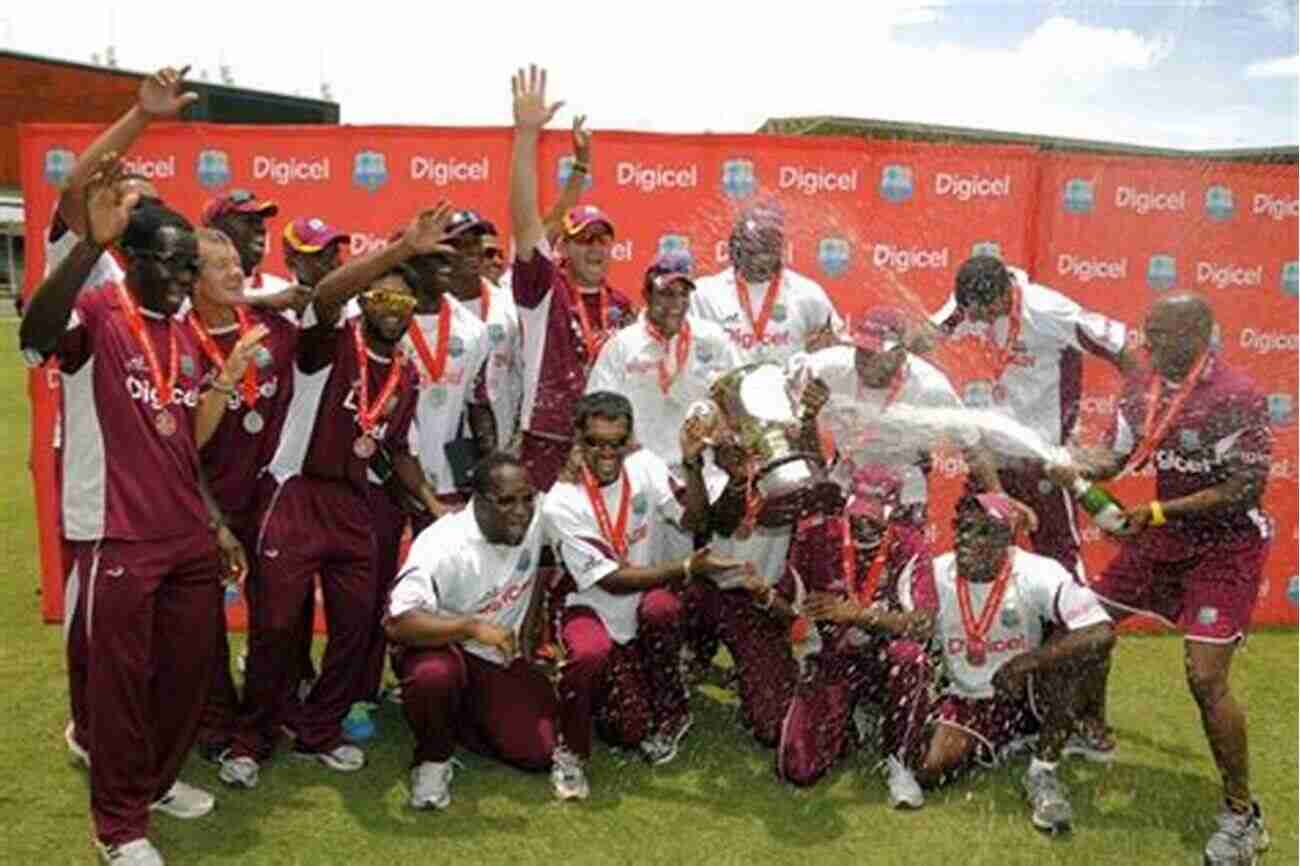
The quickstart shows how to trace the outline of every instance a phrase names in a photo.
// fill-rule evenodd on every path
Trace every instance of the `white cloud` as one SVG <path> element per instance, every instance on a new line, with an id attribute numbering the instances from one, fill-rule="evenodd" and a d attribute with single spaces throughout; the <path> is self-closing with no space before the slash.
<path id="1" fill-rule="evenodd" d="M 1038 74 L 1054 74 L 1071 81 L 1096 82 L 1117 71 L 1144 71 L 1150 69 L 1168 56 L 1172 49 L 1172 40 L 1165 38 L 1148 39 L 1129 29 L 1092 26 L 1070 18 L 1057 16 L 1046 20 L 1022 42 L 1015 52 L 1017 59 L 1029 63 Z"/>
<path id="2" fill-rule="evenodd" d="M 1280 57 L 1252 63 L 1246 67 L 1244 73 L 1247 78 L 1292 78 L 1300 76 L 1300 54 L 1286 57 Z"/>

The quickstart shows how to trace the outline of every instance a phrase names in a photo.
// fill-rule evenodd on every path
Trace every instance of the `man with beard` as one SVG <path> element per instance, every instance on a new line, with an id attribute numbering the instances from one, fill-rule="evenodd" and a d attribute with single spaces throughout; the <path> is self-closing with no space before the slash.
<path id="1" fill-rule="evenodd" d="M 214 665 L 222 577 L 241 581 L 247 569 L 243 550 L 207 491 L 198 451 L 226 411 L 223 391 L 241 378 L 264 331 L 256 328 L 235 346 L 206 394 L 199 396 L 208 366 L 178 313 L 193 287 L 198 261 L 197 245 L 188 221 L 154 202 L 137 206 L 138 193 L 122 193 L 121 166 L 110 155 L 87 182 L 86 233 L 34 295 L 19 332 L 23 351 L 59 358 L 64 403 L 63 530 L 87 587 L 78 597 L 70 640 L 81 644 L 74 656 L 88 660 L 84 686 L 85 749 L 89 752 L 91 809 L 99 853 L 108 864 L 162 864 L 161 856 L 147 837 L 151 810 L 190 819 L 212 810 L 213 796 L 176 779 L 195 737 Z M 105 282 L 86 292 L 79 291 L 109 244 L 118 244 L 126 259 L 125 282 Z"/>
<path id="2" fill-rule="evenodd" d="M 583 766 L 591 753 L 593 693 L 611 650 L 593 614 L 569 615 L 561 632 L 564 664 L 554 685 L 521 654 L 529 606 L 537 604 L 540 553 L 546 540 L 535 491 L 517 457 L 496 451 L 478 463 L 473 474 L 474 494 L 467 508 L 435 524 L 415 539 L 389 603 L 385 630 L 398 649 L 394 657 L 403 682 L 403 711 L 416 737 L 409 803 L 416 808 L 445 808 L 450 804 L 451 759 L 456 741 L 528 771 L 550 768 L 555 795 L 560 799 L 585 799 L 590 791 Z"/>
<path id="3" fill-rule="evenodd" d="M 488 242 L 497 238 L 496 226 L 471 209 L 454 212 L 447 229 L 448 243 L 457 253 L 451 259 L 449 293 L 484 324 L 490 353 L 485 380 L 486 390 L 496 428 L 496 440 L 492 448 L 510 448 L 514 442 L 523 387 L 523 359 L 519 312 L 509 289 L 500 289 L 485 275 L 490 247 Z"/>
<path id="4" fill-rule="evenodd" d="M 950 685 L 929 714 L 934 723 L 928 739 L 918 728 L 902 746 L 903 768 L 890 768 L 891 789 L 909 780 L 894 778 L 912 770 L 913 806 L 921 802 L 914 785 L 933 786 L 975 763 L 994 764 L 1014 739 L 1038 733 L 1036 752 L 1022 780 L 1034 827 L 1051 832 L 1065 831 L 1072 823 L 1072 810 L 1056 771 L 1062 749 L 1084 697 L 1080 684 L 1088 667 L 1105 663 L 1115 641 L 1112 624 L 1095 595 L 1054 561 L 1011 545 L 1015 510 L 1007 497 L 999 494 L 963 495 L 955 512 L 956 550 L 933 560 L 937 611 L 894 612 L 864 605 L 835 594 L 812 594 L 804 607 L 806 616 L 926 641 L 938 637 Z M 1045 638 L 1045 623 L 1057 627 Z"/>
<path id="5" fill-rule="evenodd" d="M 604 342 L 614 330 L 632 323 L 634 316 L 631 300 L 606 284 L 615 229 L 611 220 L 595 206 L 572 207 L 562 222 L 559 261 L 554 260 L 539 210 L 536 173 L 537 143 L 541 129 L 554 115 L 562 103 L 546 104 L 545 71 L 534 66 L 517 72 L 512 81 L 515 127 L 510 196 L 512 230 L 518 250 L 512 274 L 512 290 L 519 309 L 524 337 L 524 390 L 521 407 L 521 456 L 537 489 L 548 490 L 567 460 L 573 441 L 572 406 L 584 390 L 589 366 L 594 363 Z"/>
<path id="6" fill-rule="evenodd" d="M 377 592 L 367 469 L 381 442 L 391 454 L 395 471 L 409 492 L 430 509 L 439 507 L 408 442 L 417 397 L 417 374 L 397 347 L 407 331 L 416 303 L 412 290 L 420 282 L 405 261 L 433 249 L 441 239 L 449 208 L 445 203 L 414 218 L 401 242 L 353 261 L 327 276 L 303 316 L 294 373 L 294 390 L 280 442 L 267 470 L 272 482 L 263 490 L 257 568 L 261 583 L 251 600 L 249 649 L 244 698 L 231 750 L 221 763 L 220 778 L 229 785 L 256 787 L 260 763 L 270 757 L 284 712 L 284 702 L 295 670 L 282 661 L 294 655 L 301 630 L 303 600 L 318 573 L 326 601 L 328 638 L 320 677 L 295 716 L 295 754 L 342 772 L 358 771 L 365 763 L 362 749 L 343 742 L 341 724 L 363 675 L 374 627 Z M 342 320 L 341 311 L 348 298 L 364 287 L 360 319 Z"/>
<path id="7" fill-rule="evenodd" d="M 1050 470 L 1054 478 L 1067 487 L 1079 476 L 1101 480 L 1137 471 L 1150 461 L 1156 469 L 1156 498 L 1126 511 L 1121 551 L 1105 568 L 1093 589 L 1114 618 L 1144 613 L 1183 631 L 1186 681 L 1199 710 L 1204 731 L 1223 782 L 1224 804 L 1203 855 L 1206 865 L 1250 863 L 1270 845 L 1259 804 L 1250 793 L 1246 714 L 1230 689 L 1229 670 L 1237 646 L 1244 641 L 1273 535 L 1273 520 L 1259 508 L 1269 474 L 1272 441 L 1265 398 L 1251 379 L 1229 364 L 1213 349 L 1214 315 L 1206 298 L 1190 292 L 1166 295 L 1152 305 L 1144 323 L 1151 368 L 1134 373 L 1126 383 L 1107 448 L 1072 449 L 1072 464 Z M 1105 668 L 1090 685 L 1091 701 L 1084 720 L 1087 729 L 1105 731 Z"/>
<path id="8" fill-rule="evenodd" d="M 705 578 L 741 565 L 714 555 L 706 548 L 684 557 L 663 557 L 665 532 L 673 526 L 692 534 L 708 525 L 709 506 L 698 458 L 705 446 L 699 424 L 686 423 L 680 433 L 680 449 L 687 467 L 683 505 L 672 487 L 665 462 L 646 449 L 633 450 L 633 408 L 624 396 L 609 392 L 597 392 L 581 397 L 574 408 L 574 427 L 578 434 L 578 460 L 547 493 L 542 512 L 574 590 L 565 597 L 566 616 L 594 616 L 599 619 L 601 652 L 610 652 L 608 675 L 598 697 L 597 723 L 606 739 L 619 746 L 639 748 L 647 761 L 658 765 L 673 760 L 691 722 L 679 661 L 683 634 L 683 605 L 678 593 L 694 577 Z"/>
<path id="9" fill-rule="evenodd" d="M 827 346 L 844 326 L 822 286 L 782 264 L 785 244 L 784 216 L 776 203 L 767 203 L 745 210 L 736 218 L 729 241 L 731 267 L 700 280 L 691 302 L 691 314 L 718 324 L 728 333 L 744 363 L 770 362 L 783 363 L 798 351 L 810 351 Z"/>

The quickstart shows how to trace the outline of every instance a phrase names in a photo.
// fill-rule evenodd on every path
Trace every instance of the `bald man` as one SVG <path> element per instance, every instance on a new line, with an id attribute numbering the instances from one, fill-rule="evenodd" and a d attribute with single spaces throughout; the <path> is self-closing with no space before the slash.
<path id="1" fill-rule="evenodd" d="M 1144 322 L 1150 365 L 1128 377 L 1106 449 L 1071 449 L 1072 465 L 1053 468 L 1054 481 L 1067 482 L 1077 475 L 1090 479 L 1107 479 L 1135 472 L 1151 462 L 1156 468 L 1156 499 L 1127 509 L 1121 549 L 1092 588 L 1116 620 L 1141 612 L 1183 631 L 1187 680 L 1224 786 L 1224 805 L 1205 850 L 1205 864 L 1250 864 L 1269 843 L 1259 804 L 1250 797 L 1246 716 L 1230 690 L 1229 674 L 1233 653 L 1247 632 L 1272 534 L 1272 521 L 1259 507 L 1268 476 L 1271 446 L 1265 397 L 1247 376 L 1227 364 L 1211 344 L 1215 318 L 1208 302 L 1198 294 L 1177 293 L 1158 300 Z M 1104 732 L 1105 670 L 1094 690 L 1091 727 Z"/>

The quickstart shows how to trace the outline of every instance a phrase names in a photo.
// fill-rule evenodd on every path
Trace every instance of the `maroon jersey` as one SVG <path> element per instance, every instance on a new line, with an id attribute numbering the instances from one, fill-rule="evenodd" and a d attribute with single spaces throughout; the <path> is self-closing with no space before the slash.
<path id="1" fill-rule="evenodd" d="M 202 463 L 212 496 L 226 514 L 244 513 L 255 505 L 255 480 L 274 455 L 292 394 L 293 373 L 299 332 L 297 325 L 281 313 L 248 307 L 247 314 L 250 326 L 265 325 L 269 332 L 260 344 L 269 354 L 269 363 L 254 366 L 257 387 L 255 402 L 249 406 L 243 379 L 238 383 L 219 425 L 201 452 Z M 207 330 L 222 357 L 227 357 L 240 336 L 240 326 L 236 324 Z M 210 358 L 212 377 L 219 371 Z"/>
<path id="2" fill-rule="evenodd" d="M 1212 354 L 1182 406 L 1154 447 L 1148 465 L 1155 466 L 1157 498 L 1161 501 L 1179 498 L 1221 484 L 1233 477 L 1247 477 L 1254 481 L 1259 498 L 1267 481 L 1272 444 L 1265 398 L 1246 375 L 1228 366 L 1218 354 Z M 1149 528 L 1138 540 L 1152 558 L 1167 561 L 1183 560 L 1212 548 L 1230 549 L 1255 543 L 1271 534 L 1271 522 L 1261 510 L 1250 504 L 1240 504 L 1200 516 L 1172 519 L 1165 526 Z M 1111 442 L 1116 453 L 1130 454 L 1142 436 L 1147 419 L 1149 387 L 1157 373 L 1147 370 L 1129 378 L 1114 423 Z M 1155 410 L 1157 419 L 1162 417 L 1178 390 L 1177 385 L 1165 382 L 1160 387 Z"/>
<path id="3" fill-rule="evenodd" d="M 347 481 L 363 496 L 367 490 L 367 459 L 357 455 L 354 445 L 363 434 L 358 418 L 360 406 L 356 389 L 361 379 L 354 332 L 362 326 L 359 318 L 331 325 L 318 323 L 314 308 L 309 307 L 303 318 L 294 370 L 293 391 L 277 448 L 268 468 L 279 484 L 298 474 L 324 480 Z M 408 439 L 416 405 L 418 377 L 413 365 L 399 353 L 388 359 L 367 350 L 368 397 L 372 404 L 380 396 L 393 363 L 401 363 L 398 383 L 369 435 L 396 453 L 410 453 Z"/>
<path id="4" fill-rule="evenodd" d="M 112 539 L 131 541 L 166 539 L 207 531 L 208 515 L 199 493 L 199 458 L 195 443 L 194 418 L 199 396 L 199 385 L 209 366 L 183 321 L 141 309 L 141 316 L 164 382 L 171 374 L 173 334 L 177 356 L 170 405 L 163 407 L 144 347 L 132 331 L 115 282 L 104 282 L 81 293 L 56 349 L 62 377 L 63 410 L 62 497 L 64 536 L 73 541 Z"/>
<path id="5" fill-rule="evenodd" d="M 581 318 L 573 303 L 576 287 L 571 286 L 558 264 L 552 260 L 549 246 L 544 241 L 539 243 L 529 262 L 516 259 L 512 272 L 512 288 L 519 311 L 524 344 L 524 393 L 521 411 L 522 430 L 565 439 L 572 438 L 572 406 L 585 390 L 588 364 L 594 360 L 587 351 Z M 635 309 L 631 301 L 619 291 L 608 287 L 606 316 L 610 329 L 624 328 L 635 320 Z M 598 293 L 581 294 L 588 320 L 594 328 L 600 325 L 602 312 Z"/>

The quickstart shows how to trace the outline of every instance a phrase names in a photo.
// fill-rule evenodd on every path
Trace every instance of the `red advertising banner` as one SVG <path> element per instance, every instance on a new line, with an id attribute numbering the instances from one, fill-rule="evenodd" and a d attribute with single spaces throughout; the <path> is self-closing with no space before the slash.
<path id="1" fill-rule="evenodd" d="M 592 169 L 581 199 L 604 208 L 618 227 L 610 281 L 639 299 L 644 269 L 661 249 L 688 248 L 702 274 L 727 267 L 727 238 L 737 212 L 756 201 L 777 201 L 785 213 L 788 266 L 821 283 L 842 313 L 852 317 L 881 302 L 929 313 L 946 299 L 959 265 L 973 253 L 990 252 L 1027 269 L 1034 279 L 1133 326 L 1136 346 L 1149 302 L 1172 287 L 1201 289 L 1214 300 L 1225 357 L 1254 376 L 1267 393 L 1276 436 L 1266 505 L 1279 527 L 1254 621 L 1263 624 L 1295 624 L 1297 617 L 1297 346 L 1297 167 L 1054 155 L 1026 147 L 954 145 L 752 135 L 667 135 L 618 131 L 594 133 Z M 376 247 L 418 210 L 444 198 L 484 213 L 507 241 L 511 130 L 502 128 L 306 127 L 175 124 L 152 127 L 130 154 L 129 168 L 154 180 L 166 200 L 193 218 L 212 195 L 240 187 L 278 202 L 265 267 L 283 274 L 282 225 L 296 216 L 318 216 L 351 233 L 353 255 Z M 62 179 L 100 129 L 83 125 L 33 125 L 20 127 L 30 292 L 43 274 L 43 237 Z M 41 369 L 32 374 L 32 456 L 42 557 L 43 616 L 61 619 L 63 570 L 59 537 L 56 459 L 57 374 Z M 1084 436 L 1097 436 L 1114 411 L 1117 379 L 1107 364 L 1087 360 L 1080 423 Z M 557 198 L 572 165 L 568 132 L 552 131 L 542 137 L 538 167 L 543 208 Z M 941 458 L 935 463 L 932 537 L 940 550 L 951 542 L 946 513 L 965 471 L 957 458 Z M 1117 548 L 1084 521 L 1087 573 L 1095 575 Z M 1138 477 L 1115 486 L 1122 500 L 1141 501 L 1151 494 L 1151 478 Z M 242 625 L 242 605 L 234 605 L 231 619 Z"/>

